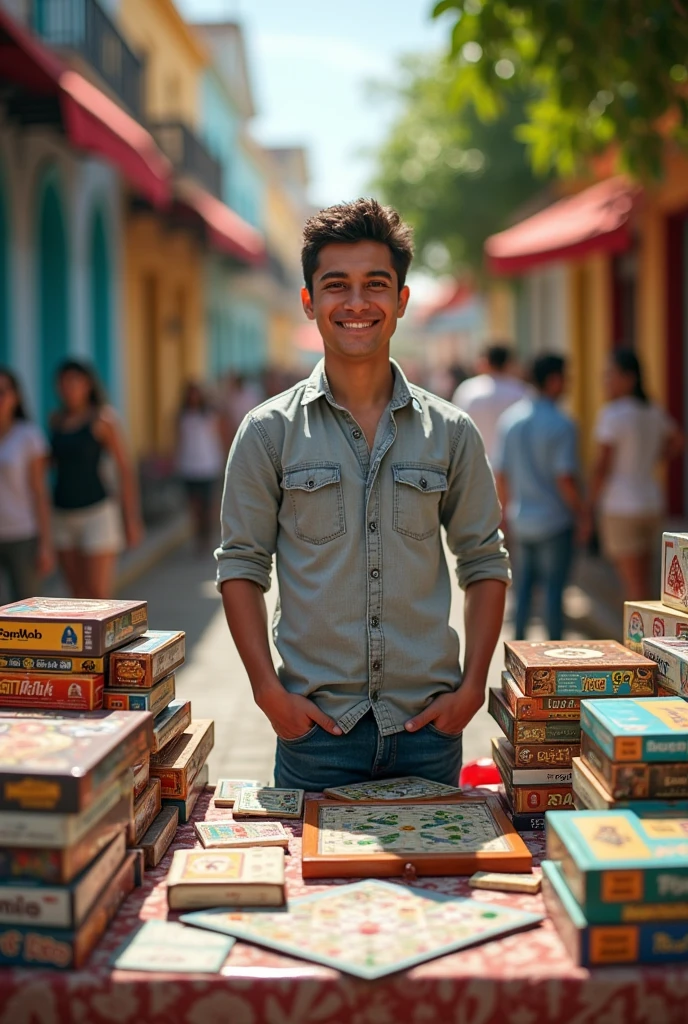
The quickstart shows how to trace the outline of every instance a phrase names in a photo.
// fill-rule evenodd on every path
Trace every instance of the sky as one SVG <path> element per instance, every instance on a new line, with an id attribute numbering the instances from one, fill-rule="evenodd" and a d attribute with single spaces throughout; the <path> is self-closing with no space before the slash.
<path id="1" fill-rule="evenodd" d="M 365 86 L 374 80 L 393 81 L 397 57 L 412 52 L 440 51 L 447 46 L 449 26 L 446 20 L 432 21 L 429 16 L 434 0 L 344 0 L 335 4 L 324 0 L 176 0 L 189 21 L 236 20 L 244 27 L 258 117 L 253 122 L 252 133 L 264 145 L 304 145 L 308 151 L 312 181 L 311 198 L 317 205 L 327 205 L 368 193 L 374 162 L 364 154 L 382 140 L 394 114 L 394 103 L 387 99 L 372 100 Z"/>

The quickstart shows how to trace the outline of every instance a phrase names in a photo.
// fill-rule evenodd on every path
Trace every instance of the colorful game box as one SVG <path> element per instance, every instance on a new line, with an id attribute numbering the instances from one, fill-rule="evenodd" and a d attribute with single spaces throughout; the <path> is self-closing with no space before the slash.
<path id="1" fill-rule="evenodd" d="M 524 695 L 509 672 L 505 671 L 501 675 L 502 685 L 502 693 L 510 709 L 512 716 L 519 721 L 538 721 L 567 720 L 579 722 L 581 697 L 564 697 L 552 696 L 530 697 Z"/>
<path id="2" fill-rule="evenodd" d="M 528 744 L 512 745 L 516 766 L 527 768 L 540 768 L 547 766 L 570 768 L 572 757 L 580 755 L 580 744 Z"/>
<path id="3" fill-rule="evenodd" d="M 149 630 L 136 640 L 112 653 L 110 660 L 110 668 L 108 685 L 125 688 L 150 688 L 183 664 L 185 657 L 185 633 L 181 631 L 169 631 Z"/>
<path id="4" fill-rule="evenodd" d="M 558 695 L 571 697 L 634 696 L 653 696 L 656 691 L 656 666 L 649 660 L 633 653 L 615 641 L 578 641 L 571 643 L 564 641 L 507 641 L 505 645 L 506 667 L 522 691 L 528 696 Z"/>
<path id="5" fill-rule="evenodd" d="M 27 810 L 74 813 L 86 809 L 115 777 L 143 759 L 152 742 L 152 718 L 149 713 L 100 711 L 90 712 L 31 712 L 3 710 L 0 714 L 0 810 Z"/>
<path id="6" fill-rule="evenodd" d="M 287 850 L 290 837 L 281 822 L 254 821 L 238 822 L 234 821 L 222 822 L 210 822 L 204 821 L 194 823 L 196 832 L 204 847 L 221 849 L 266 846 L 279 846 Z"/>
<path id="7" fill-rule="evenodd" d="M 546 859 L 542 864 L 542 889 L 546 908 L 569 954 L 576 965 L 583 967 L 595 967 L 627 964 L 658 964 L 688 960 L 688 920 L 674 921 L 656 921 L 645 924 L 592 924 L 571 893 L 559 865 Z"/>
<path id="8" fill-rule="evenodd" d="M 644 638 L 673 637 L 688 637 L 688 611 L 680 612 L 672 610 L 659 601 L 644 601 L 642 602 L 625 602 L 624 607 L 624 645 L 639 654 L 643 654 L 643 642 Z"/>
<path id="9" fill-rule="evenodd" d="M 178 822 L 178 811 L 176 807 L 164 807 L 157 815 L 141 839 L 139 844 L 144 853 L 146 867 L 155 867 L 165 855 L 176 833 Z"/>
<path id="10" fill-rule="evenodd" d="M 574 758 L 572 766 L 573 774 L 573 792 L 578 809 L 604 810 L 619 809 L 632 810 L 639 814 L 667 815 L 677 813 L 688 816 L 688 799 L 658 800 L 629 799 L 615 800 L 583 758 Z"/>
<path id="11" fill-rule="evenodd" d="M 586 765 L 598 778 L 614 800 L 681 799 L 688 798 L 688 765 L 684 762 L 651 763 L 643 762 L 614 762 L 585 731 L 582 736 L 582 755 Z"/>
<path id="12" fill-rule="evenodd" d="M 569 786 L 572 780 L 571 767 L 548 767 L 522 768 L 516 765 L 514 750 L 513 746 L 503 737 L 496 737 L 491 739 L 492 755 L 504 782 L 508 781 L 513 786 Z"/>
<path id="13" fill-rule="evenodd" d="M 128 835 L 129 845 L 134 846 L 139 846 L 141 840 L 161 810 L 160 784 L 158 779 L 152 778 L 141 797 L 136 801 Z"/>
<path id="14" fill-rule="evenodd" d="M 108 687 L 104 694 L 104 706 L 111 710 L 136 711 L 148 711 L 155 717 L 163 711 L 175 697 L 175 675 L 171 674 L 149 689 L 132 691 Z"/>
<path id="15" fill-rule="evenodd" d="M 60 655 L 64 653 L 101 657 L 128 638 L 133 638 L 146 631 L 147 625 L 147 606 L 145 601 L 95 600 L 35 597 L 0 607 L 0 650 L 5 652 Z"/>
<path id="16" fill-rule="evenodd" d="M 688 818 L 678 816 L 641 818 L 630 810 L 592 811 L 552 812 L 547 814 L 547 858 L 560 863 L 568 886 L 590 923 L 601 923 L 624 919 L 622 905 L 678 903 L 688 905 Z"/>
<path id="17" fill-rule="evenodd" d="M 162 797 L 185 800 L 188 796 L 194 781 L 207 759 L 214 745 L 214 723 L 212 719 L 195 719 L 176 740 L 169 744 L 158 754 L 153 755 L 151 762 L 151 774 L 160 780 Z"/>
<path id="18" fill-rule="evenodd" d="M 63 654 L 52 656 L 35 656 L 27 653 L 15 654 L 0 652 L 0 672 L 7 677 L 17 675 L 21 677 L 28 673 L 53 676 L 72 675 L 107 676 L 110 655 L 106 655 L 96 658 L 90 656 L 82 657 L 74 657 Z"/>
<path id="19" fill-rule="evenodd" d="M 664 532 L 662 543 L 662 585 L 661 600 L 664 605 L 684 612 L 688 607 L 688 534 Z"/>
<path id="20" fill-rule="evenodd" d="M 183 824 L 189 821 L 200 794 L 204 791 L 209 779 L 209 768 L 206 763 L 200 771 L 192 784 L 188 795 L 186 799 L 175 799 L 163 798 L 163 806 L 177 807 L 179 818 L 179 823 Z"/>
<path id="21" fill-rule="evenodd" d="M 557 743 L 557 744 L 580 743 L 580 720 L 568 720 L 522 721 L 515 718 L 511 709 L 501 690 L 494 688 L 489 689 L 488 712 L 495 720 L 513 745 L 528 744 Z"/>
<path id="22" fill-rule="evenodd" d="M 688 696 L 688 639 L 681 637 L 658 637 L 643 640 L 643 654 L 657 664 L 658 682 L 666 690 L 670 690 L 672 695 Z"/>
<path id="23" fill-rule="evenodd" d="M 153 755 L 162 751 L 164 747 L 182 734 L 189 726 L 191 722 L 191 701 L 184 701 L 175 699 L 153 720 L 153 737 L 150 749 Z"/>
<path id="24" fill-rule="evenodd" d="M 688 761 L 688 703 L 677 697 L 672 698 L 624 699 L 613 701 L 592 700 L 584 702 L 581 711 L 581 724 L 583 729 L 613 762 L 673 762 Z"/>
<path id="25" fill-rule="evenodd" d="M 571 786 L 544 786 L 540 785 L 526 786 L 512 786 L 508 779 L 502 779 L 506 795 L 510 806 L 516 814 L 544 814 L 547 810 L 562 809 L 573 807 L 573 796 Z"/>
<path id="26" fill-rule="evenodd" d="M 104 676 L 100 675 L 56 675 L 28 672 L 21 672 L 0 673 L 0 709 L 6 707 L 20 707 L 30 709 L 40 709 L 78 711 L 90 711 L 100 709 L 103 705 Z"/>
<path id="27" fill-rule="evenodd" d="M 281 906 L 285 903 L 284 874 L 284 849 L 264 847 L 241 850 L 225 850 L 203 851 L 183 849 L 175 851 L 168 877 L 168 902 L 171 909 L 186 909 L 231 906 Z"/>

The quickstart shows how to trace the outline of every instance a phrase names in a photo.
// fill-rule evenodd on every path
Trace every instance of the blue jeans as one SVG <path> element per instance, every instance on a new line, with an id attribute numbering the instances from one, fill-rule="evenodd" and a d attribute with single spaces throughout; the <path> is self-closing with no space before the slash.
<path id="1" fill-rule="evenodd" d="M 313 791 L 354 783 L 413 775 L 454 786 L 458 785 L 462 756 L 462 734 L 450 735 L 439 731 L 431 723 L 413 734 L 405 731 L 382 737 L 373 714 L 369 711 L 346 735 L 334 736 L 315 724 L 305 735 L 294 740 L 277 739 L 275 770 L 275 786 L 285 788 L 300 788 Z"/>
<path id="2" fill-rule="evenodd" d="M 545 624 L 550 640 L 561 640 L 563 630 L 563 593 L 569 576 L 574 550 L 574 541 L 573 529 L 568 529 L 551 537 L 535 542 L 517 542 L 517 564 L 515 632 L 515 639 L 524 639 L 530 617 L 533 591 L 538 582 L 543 585 L 545 592 Z"/>

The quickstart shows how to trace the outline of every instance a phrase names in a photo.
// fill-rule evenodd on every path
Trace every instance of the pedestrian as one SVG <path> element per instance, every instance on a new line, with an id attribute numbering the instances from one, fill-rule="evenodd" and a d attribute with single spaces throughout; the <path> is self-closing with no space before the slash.
<path id="1" fill-rule="evenodd" d="M 508 408 L 527 395 L 527 385 L 515 374 L 515 362 L 512 350 L 505 344 L 493 344 L 486 348 L 477 363 L 478 375 L 469 378 L 457 386 L 452 399 L 453 403 L 469 415 L 480 431 L 490 462 L 494 458 L 497 433 L 497 423 L 500 417 Z"/>
<path id="2" fill-rule="evenodd" d="M 69 359 L 58 368 L 56 380 L 61 406 L 50 419 L 52 458 L 55 472 L 54 487 L 54 540 L 61 568 L 73 597 L 104 599 L 112 595 L 117 554 L 126 546 L 133 547 L 139 543 L 142 533 L 135 471 L 127 452 L 124 437 L 115 412 L 106 403 L 102 388 L 93 370 L 87 364 Z M 111 457 L 118 472 L 121 509 L 116 499 L 108 493 L 103 477 L 103 465 L 106 455 Z"/>
<path id="3" fill-rule="evenodd" d="M 43 431 L 28 419 L 18 380 L 14 373 L 3 367 L 0 371 L 0 568 L 7 579 L 10 602 L 38 595 L 41 578 L 52 571 L 54 564 L 50 525 L 50 505 L 46 482 L 46 473 L 49 450 Z"/>
<path id="4" fill-rule="evenodd" d="M 606 374 L 606 390 L 608 402 L 601 411 L 596 426 L 597 451 L 592 478 L 590 498 L 592 506 L 600 512 L 600 538 L 604 554 L 615 566 L 622 583 L 626 600 L 641 600 L 653 597 L 652 563 L 659 546 L 662 528 L 663 498 L 657 474 L 660 465 L 680 454 L 684 445 L 683 435 L 678 426 L 660 407 L 649 400 L 644 388 L 641 365 L 634 351 L 620 348 L 612 354 Z"/>
<path id="5" fill-rule="evenodd" d="M 515 549 L 515 582 L 516 598 L 515 639 L 524 639 L 530 619 L 533 594 L 537 585 L 544 587 L 546 628 L 550 640 L 561 640 L 563 628 L 563 593 L 568 579 L 574 551 L 574 534 L 577 528 L 581 541 L 586 540 L 588 529 L 585 505 L 580 491 L 576 428 L 572 420 L 556 406 L 565 389 L 565 360 L 557 355 L 542 354 L 533 363 L 532 380 L 536 393 L 533 398 L 523 399 L 504 413 L 498 425 L 494 467 L 498 489 Z"/>
<path id="6" fill-rule="evenodd" d="M 221 418 L 209 400 L 204 388 L 196 381 L 189 381 L 186 385 L 177 421 L 177 470 L 184 484 L 189 504 L 197 553 L 208 554 L 211 537 L 211 517 L 219 483 L 222 474 L 225 449 Z"/>
<path id="7" fill-rule="evenodd" d="M 499 526 L 501 514 L 484 447 L 473 422 L 451 404 L 410 383 L 390 355 L 390 341 L 410 296 L 404 280 L 412 257 L 411 232 L 396 212 L 368 198 L 322 210 L 306 223 L 302 256 L 305 286 L 300 295 L 307 318 L 317 324 L 326 353 L 309 378 L 250 412 L 241 424 L 228 460 L 222 510 L 222 542 L 218 552 L 218 580 L 229 626 L 249 676 L 255 699 L 277 732 L 276 785 L 321 790 L 326 786 L 411 774 L 455 785 L 459 779 L 463 730 L 484 702 L 487 671 L 501 628 L 509 565 Z M 465 615 L 467 643 L 461 672 L 458 635 L 449 627 L 450 583 L 440 527 L 456 560 L 459 583 L 466 591 Z M 274 556 L 281 599 L 273 633 L 282 664 L 276 672 L 270 650 L 263 592 L 269 589 Z"/>

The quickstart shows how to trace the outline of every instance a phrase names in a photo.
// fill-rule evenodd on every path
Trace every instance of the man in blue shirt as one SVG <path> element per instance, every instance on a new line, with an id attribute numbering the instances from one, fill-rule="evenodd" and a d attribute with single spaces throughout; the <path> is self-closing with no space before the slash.
<path id="1" fill-rule="evenodd" d="M 540 582 L 545 588 L 545 623 L 551 640 L 561 639 L 563 626 L 563 594 L 572 562 L 575 529 L 585 534 L 584 505 L 579 491 L 578 478 L 577 434 L 575 424 L 556 406 L 565 389 L 565 360 L 557 355 L 541 355 L 533 363 L 532 376 L 537 396 L 519 402 L 504 413 L 499 421 L 494 470 L 511 537 L 517 549 L 518 578 L 516 588 L 516 639 L 523 639 L 529 621 L 534 587 Z"/>

